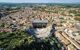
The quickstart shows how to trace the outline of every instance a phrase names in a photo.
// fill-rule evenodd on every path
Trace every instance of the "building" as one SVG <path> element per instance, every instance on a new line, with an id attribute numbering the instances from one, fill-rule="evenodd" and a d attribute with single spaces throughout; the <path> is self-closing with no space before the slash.
<path id="1" fill-rule="evenodd" d="M 2 28 L 1 27 L 0 32 L 12 32 L 12 29 L 8 28 Z"/>
<path id="2" fill-rule="evenodd" d="M 52 25 L 48 25 L 47 26 L 48 22 L 47 20 L 33 20 L 32 23 L 32 27 L 27 30 L 27 34 L 28 33 L 32 35 L 37 38 L 44 39 L 47 37 L 50 37 L 51 35 Z"/>
<path id="3" fill-rule="evenodd" d="M 67 46 L 68 48 L 68 50 L 78 50 L 71 44 Z"/>
<path id="4" fill-rule="evenodd" d="M 46 20 L 33 20 L 32 22 L 33 28 L 45 28 L 47 25 L 48 21 Z"/>

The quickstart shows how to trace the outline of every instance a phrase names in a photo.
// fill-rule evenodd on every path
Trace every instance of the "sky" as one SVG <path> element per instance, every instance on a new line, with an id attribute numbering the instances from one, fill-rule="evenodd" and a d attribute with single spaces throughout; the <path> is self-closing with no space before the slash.
<path id="1" fill-rule="evenodd" d="M 0 2 L 13 3 L 80 3 L 80 0 L 0 0 Z"/>

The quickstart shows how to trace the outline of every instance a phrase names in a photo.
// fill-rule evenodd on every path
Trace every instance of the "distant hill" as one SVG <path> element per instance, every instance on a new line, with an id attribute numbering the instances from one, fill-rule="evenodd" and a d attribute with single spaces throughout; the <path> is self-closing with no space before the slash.
<path id="1" fill-rule="evenodd" d="M 80 4 L 68 3 L 0 3 L 0 8 L 12 7 L 16 7 L 19 6 L 17 7 L 28 6 L 29 7 L 37 5 L 42 5 L 53 6 L 58 5 L 59 6 L 68 7 L 72 7 L 77 8 L 75 7 L 80 7 Z"/>

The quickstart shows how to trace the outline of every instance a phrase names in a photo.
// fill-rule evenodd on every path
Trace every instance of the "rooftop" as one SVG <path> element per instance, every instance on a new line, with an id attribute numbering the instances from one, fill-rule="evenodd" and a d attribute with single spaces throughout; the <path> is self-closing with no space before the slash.
<path id="1" fill-rule="evenodd" d="M 35 19 L 37 20 L 33 20 L 32 23 L 48 23 L 48 20 L 41 20 Z"/>

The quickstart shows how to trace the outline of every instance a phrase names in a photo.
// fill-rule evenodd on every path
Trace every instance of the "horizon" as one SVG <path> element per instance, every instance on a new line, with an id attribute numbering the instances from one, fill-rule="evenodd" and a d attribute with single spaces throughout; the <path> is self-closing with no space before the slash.
<path id="1" fill-rule="evenodd" d="M 42 4 L 40 3 L 30 3 L 32 2 L 28 3 L 30 2 L 26 3 L 19 3 L 7 2 L 0 2 L 0 4 Z M 80 4 L 80 3 L 41 3 L 44 4 Z"/>
<path id="2" fill-rule="evenodd" d="M 64 0 L 66 1 L 62 0 L 16 0 L 18 1 L 14 0 L 1 0 L 0 3 L 76 3 L 80 4 L 80 0 Z"/>

